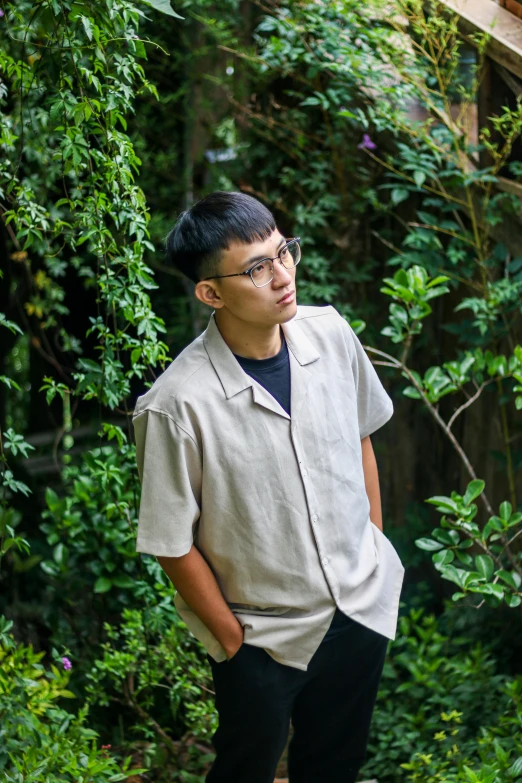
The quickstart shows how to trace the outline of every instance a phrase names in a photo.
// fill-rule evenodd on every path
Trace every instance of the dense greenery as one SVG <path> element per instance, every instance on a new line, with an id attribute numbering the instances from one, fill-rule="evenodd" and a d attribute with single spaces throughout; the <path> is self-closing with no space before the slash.
<path id="1" fill-rule="evenodd" d="M 522 258 L 518 256 L 521 104 L 509 98 L 473 137 L 469 123 L 486 63 L 488 36 L 475 37 L 471 66 L 455 19 L 434 3 L 289 0 L 269 4 L 181 2 L 172 9 L 166 0 L 22 1 L 3 7 L 0 55 L 0 190 L 2 225 L 0 316 L 0 453 L 2 488 L 0 511 L 0 611 L 7 615 L 0 626 L 0 771 L 8 781 L 110 781 L 149 770 L 147 780 L 200 781 L 212 757 L 210 739 L 216 724 L 211 677 L 202 649 L 174 611 L 171 586 L 155 559 L 134 552 L 139 493 L 130 420 L 134 399 L 206 324 L 187 284 L 161 262 L 161 242 L 176 212 L 215 188 L 244 189 L 271 207 L 283 232 L 301 236 L 304 256 L 299 282 L 300 303 L 334 303 L 366 342 L 380 344 L 370 351 L 397 402 L 395 418 L 416 415 L 421 435 L 420 488 L 408 524 L 385 526 L 412 576 L 405 586 L 397 639 L 390 645 L 365 773 L 381 782 L 516 783 L 522 781 L 521 589 L 520 413 L 522 402 L 521 290 Z M 437 572 L 451 590 L 438 598 Z M 431 470 L 425 442 L 436 442 Z M 393 459 L 390 443 L 378 462 Z"/>

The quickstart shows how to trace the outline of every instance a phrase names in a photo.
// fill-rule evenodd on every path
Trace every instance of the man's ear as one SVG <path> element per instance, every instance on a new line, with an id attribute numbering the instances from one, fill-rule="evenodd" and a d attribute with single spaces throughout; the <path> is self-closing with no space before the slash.
<path id="1" fill-rule="evenodd" d="M 219 309 L 223 307 L 224 303 L 220 296 L 216 286 L 214 285 L 212 281 L 200 281 L 196 284 L 195 291 L 195 296 L 203 303 L 215 309 Z"/>

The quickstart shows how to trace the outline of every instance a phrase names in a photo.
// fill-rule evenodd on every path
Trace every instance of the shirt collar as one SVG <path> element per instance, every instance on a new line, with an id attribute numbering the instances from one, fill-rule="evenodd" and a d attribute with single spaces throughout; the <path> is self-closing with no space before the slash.
<path id="1" fill-rule="evenodd" d="M 220 333 L 215 320 L 215 312 L 212 312 L 208 325 L 203 335 L 204 344 L 210 360 L 219 378 L 228 399 L 243 390 L 252 386 L 252 378 L 244 372 Z M 306 365 L 320 358 L 319 354 L 294 318 L 281 325 L 289 348 L 300 365 Z"/>

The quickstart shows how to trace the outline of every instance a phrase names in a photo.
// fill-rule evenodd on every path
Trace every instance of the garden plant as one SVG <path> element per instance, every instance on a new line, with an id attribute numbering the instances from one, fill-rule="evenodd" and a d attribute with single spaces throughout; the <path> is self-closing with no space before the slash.
<path id="1" fill-rule="evenodd" d="M 201 782 L 213 756 L 210 741 L 216 724 L 211 675 L 201 647 L 175 612 L 172 586 L 154 558 L 138 556 L 134 548 L 139 496 L 131 422 L 134 401 L 192 336 L 203 315 L 192 310 L 190 290 L 159 261 L 165 228 L 186 202 L 216 188 L 243 190 L 266 202 L 287 230 L 302 237 L 300 304 L 332 304 L 349 320 L 395 395 L 396 418 L 416 416 L 424 438 L 438 444 L 437 474 L 417 468 L 438 483 L 419 497 L 413 525 L 386 529 L 415 574 L 403 598 L 397 638 L 390 643 L 364 776 L 386 783 L 522 783 L 522 674 L 512 651 L 521 650 L 522 506 L 520 498 L 522 381 L 522 256 L 519 252 L 522 104 L 515 97 L 483 122 L 470 123 L 489 66 L 491 32 L 464 38 L 457 16 L 433 0 L 298 2 L 211 2 L 20 0 L 3 5 L 0 17 L 0 212 L 2 219 L 0 318 L 0 587 L 0 776 L 10 783 L 89 783 L 122 780 Z M 34 432 L 53 432 L 45 456 Z M 52 466 L 41 478 L 34 467 L 38 455 Z M 203 136 L 210 155 L 190 149 Z M 480 421 L 486 444 L 469 434 Z M 378 458 L 393 460 L 393 443 Z"/>

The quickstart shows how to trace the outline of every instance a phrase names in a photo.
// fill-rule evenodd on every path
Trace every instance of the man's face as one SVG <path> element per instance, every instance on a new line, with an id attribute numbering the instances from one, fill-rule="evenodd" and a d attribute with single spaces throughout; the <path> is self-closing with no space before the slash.
<path id="1" fill-rule="evenodd" d="M 201 292 L 205 291 L 205 301 L 216 309 L 226 309 L 231 316 L 250 323 L 269 326 L 287 322 L 296 315 L 296 268 L 286 269 L 277 258 L 273 263 L 273 280 L 262 287 L 256 287 L 249 275 L 224 278 L 200 282 Z M 222 252 L 219 275 L 230 275 L 242 272 L 250 268 L 258 261 L 264 258 L 275 258 L 287 239 L 276 228 L 267 240 L 251 244 L 235 243 L 227 250 Z"/>

